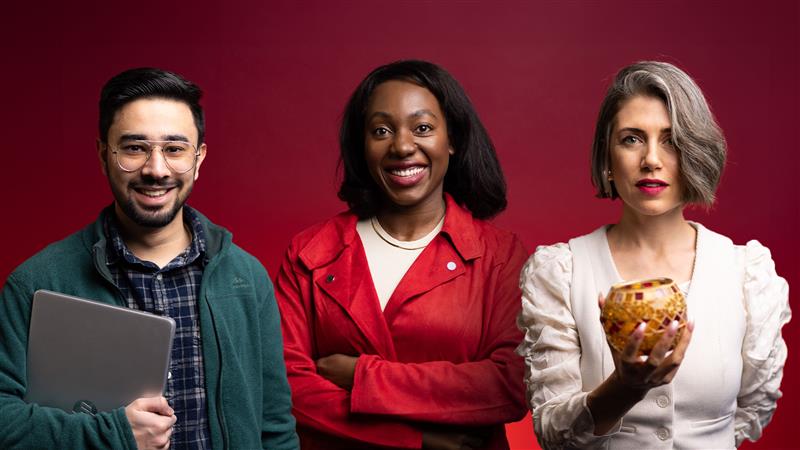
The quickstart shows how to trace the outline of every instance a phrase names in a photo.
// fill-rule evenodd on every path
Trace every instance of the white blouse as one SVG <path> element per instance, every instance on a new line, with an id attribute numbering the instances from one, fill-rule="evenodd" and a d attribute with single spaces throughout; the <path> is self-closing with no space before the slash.
<path id="1" fill-rule="evenodd" d="M 607 293 L 611 285 L 623 281 L 615 268 L 606 237 L 607 226 L 564 244 L 538 247 L 521 272 L 522 308 L 518 323 L 526 336 L 516 351 L 525 358 L 527 391 L 537 437 L 542 448 L 733 448 L 746 439 L 757 440 L 775 411 L 787 349 L 780 330 L 790 319 L 787 282 L 776 274 L 769 250 L 756 241 L 740 246 L 694 222 L 698 231 L 695 266 L 687 298 L 689 314 L 695 322 L 693 337 L 678 373 L 671 383 L 651 389 L 645 398 L 634 406 L 608 434 L 595 437 L 593 420 L 586 404 L 587 395 L 613 372 L 614 364 L 599 318 L 598 293 Z"/>

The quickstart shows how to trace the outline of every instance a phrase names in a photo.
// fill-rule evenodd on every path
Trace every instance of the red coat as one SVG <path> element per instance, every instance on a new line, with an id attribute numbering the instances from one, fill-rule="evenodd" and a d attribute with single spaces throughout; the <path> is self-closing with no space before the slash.
<path id="1" fill-rule="evenodd" d="M 303 448 L 351 448 L 383 446 L 420 449 L 423 424 L 460 425 L 472 427 L 491 426 L 493 432 L 488 448 L 508 449 L 503 424 L 521 419 L 526 412 L 523 379 L 523 360 L 513 352 L 523 336 L 514 323 L 520 307 L 519 274 L 527 254 L 518 238 L 470 215 L 448 196 L 443 229 L 420 255 L 395 290 L 382 313 L 360 239 L 356 230 L 356 216 L 346 212 L 300 233 L 292 241 L 275 283 L 281 313 L 287 370 L 293 396 L 293 407 Z M 316 373 L 315 359 L 337 353 L 358 356 L 352 392 L 342 389 Z"/>

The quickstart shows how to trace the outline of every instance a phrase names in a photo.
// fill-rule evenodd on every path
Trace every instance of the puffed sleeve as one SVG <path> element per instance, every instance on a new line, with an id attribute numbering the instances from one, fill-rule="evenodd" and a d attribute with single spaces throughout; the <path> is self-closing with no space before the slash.
<path id="1" fill-rule="evenodd" d="M 582 391 L 580 364 L 581 351 L 577 327 L 570 307 L 570 288 L 572 273 L 572 256 L 568 245 L 562 243 L 549 246 L 540 246 L 521 271 L 520 284 L 522 291 L 522 309 L 517 323 L 526 336 L 516 351 L 525 359 L 526 367 L 525 381 L 527 388 L 528 401 L 532 411 L 535 432 L 540 445 L 545 449 L 564 448 L 589 448 L 602 447 L 618 427 L 609 434 L 601 436 L 594 436 L 594 423 L 586 403 L 587 393 Z"/>
<path id="2" fill-rule="evenodd" d="M 769 422 L 775 410 L 777 400 L 782 395 L 779 389 L 783 373 L 783 369 L 787 354 L 787 348 L 781 334 L 781 328 L 792 318 L 788 300 L 788 283 L 777 274 L 769 250 L 756 241 L 749 241 L 744 249 L 745 263 L 744 292 L 746 315 L 746 332 L 742 348 L 743 368 L 741 387 L 737 399 L 738 404 L 735 421 L 736 439 L 737 448 L 746 438 L 755 441 L 760 437 L 763 429 Z"/>

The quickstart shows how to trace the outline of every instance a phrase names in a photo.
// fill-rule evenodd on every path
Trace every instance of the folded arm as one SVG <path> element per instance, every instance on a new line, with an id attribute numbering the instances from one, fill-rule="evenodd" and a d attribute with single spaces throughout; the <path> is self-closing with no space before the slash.
<path id="1" fill-rule="evenodd" d="M 291 248 L 276 279 L 276 291 L 280 308 L 284 342 L 284 355 L 293 398 L 293 411 L 299 424 L 327 434 L 375 445 L 409 448 L 420 448 L 422 444 L 422 432 L 412 424 L 390 418 L 351 414 L 350 409 L 350 392 L 336 385 L 319 374 L 314 359 L 311 331 L 312 310 L 310 274 L 302 268 L 296 258 L 291 258 Z"/>
<path id="2" fill-rule="evenodd" d="M 525 415 L 524 388 L 521 383 L 524 371 L 522 359 L 513 352 L 523 337 L 514 324 L 519 310 L 519 272 L 526 257 L 524 247 L 515 239 L 508 248 L 499 250 L 497 261 L 484 281 L 485 291 L 473 294 L 484 303 L 482 322 L 483 333 L 478 353 L 473 361 L 458 363 L 447 361 L 434 361 L 415 363 L 405 363 L 385 360 L 375 355 L 361 355 L 356 365 L 350 409 L 355 412 L 396 416 L 411 420 L 457 425 L 496 425 L 520 420 Z M 391 392 L 391 395 L 375 395 L 381 392 Z"/>

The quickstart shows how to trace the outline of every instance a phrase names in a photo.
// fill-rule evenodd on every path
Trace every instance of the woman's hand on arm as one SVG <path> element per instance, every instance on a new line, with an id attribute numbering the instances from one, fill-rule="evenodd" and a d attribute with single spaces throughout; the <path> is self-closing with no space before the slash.
<path id="1" fill-rule="evenodd" d="M 635 404 L 642 400 L 649 390 L 655 387 L 670 383 L 679 369 L 690 341 L 694 326 L 693 322 L 689 321 L 685 330 L 676 344 L 674 350 L 670 351 L 671 345 L 676 338 L 678 323 L 673 321 L 664 333 L 659 341 L 648 356 L 636 356 L 644 336 L 644 324 L 640 324 L 630 336 L 626 345 L 621 353 L 610 347 L 615 363 L 615 370 L 604 382 L 590 393 L 587 398 L 587 405 L 592 415 L 595 425 L 595 435 L 605 435 Z M 604 301 L 600 296 L 601 309 Z"/>
<path id="2" fill-rule="evenodd" d="M 466 450 L 483 448 L 486 444 L 488 436 L 478 432 L 455 431 L 451 430 L 447 431 L 443 430 L 428 430 L 423 432 L 422 437 L 422 448 L 430 450 Z"/>
<path id="3" fill-rule="evenodd" d="M 341 354 L 333 354 L 316 360 L 317 373 L 321 376 L 332 382 L 341 388 L 348 390 L 352 390 L 356 364 L 359 358 Z"/>

